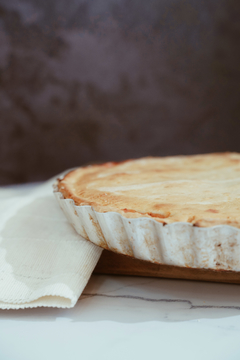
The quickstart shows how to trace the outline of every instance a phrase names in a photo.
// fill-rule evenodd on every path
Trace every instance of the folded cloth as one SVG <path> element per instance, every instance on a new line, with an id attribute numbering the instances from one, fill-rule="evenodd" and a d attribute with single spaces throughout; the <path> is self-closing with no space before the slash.
<path id="1" fill-rule="evenodd" d="M 65 217 L 55 199 L 52 188 L 53 179 L 28 191 L 24 190 L 14 190 L 14 188 L 0 188 L 0 309 L 11 309 L 30 308 L 42 306 L 50 307 L 69 308 L 74 306 L 87 283 L 101 254 L 102 249 L 87 241 L 77 234 Z"/>

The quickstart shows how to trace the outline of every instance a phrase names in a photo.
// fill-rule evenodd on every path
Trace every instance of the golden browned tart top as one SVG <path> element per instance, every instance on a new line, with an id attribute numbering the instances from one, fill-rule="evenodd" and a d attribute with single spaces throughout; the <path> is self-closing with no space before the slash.
<path id="1" fill-rule="evenodd" d="M 91 205 L 97 212 L 107 212 L 112 211 L 117 212 L 128 218 L 148 217 L 165 224 L 176 222 L 188 222 L 200 227 L 204 227 L 225 224 L 240 228 L 240 153 L 215 153 L 199 155 L 164 157 L 149 157 L 117 163 L 108 163 L 80 168 L 70 172 L 58 183 L 58 188 L 65 198 L 72 198 L 76 205 Z"/>

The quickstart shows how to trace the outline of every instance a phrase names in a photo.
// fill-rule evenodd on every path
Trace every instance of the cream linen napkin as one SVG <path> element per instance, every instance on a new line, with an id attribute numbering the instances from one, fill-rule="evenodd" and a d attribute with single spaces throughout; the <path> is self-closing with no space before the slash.
<path id="1" fill-rule="evenodd" d="M 15 191 L 0 188 L 0 309 L 11 309 L 30 308 L 42 306 L 65 308 L 73 307 L 77 301 L 87 283 L 102 252 L 100 248 L 85 240 L 79 235 L 75 231 L 68 222 L 54 197 L 52 187 L 54 180 L 51 180 L 29 192 Z"/>

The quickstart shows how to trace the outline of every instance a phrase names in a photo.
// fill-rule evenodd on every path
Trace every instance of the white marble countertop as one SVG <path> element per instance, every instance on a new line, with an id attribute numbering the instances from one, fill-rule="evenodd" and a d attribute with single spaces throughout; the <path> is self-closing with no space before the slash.
<path id="1" fill-rule="evenodd" d="M 236 285 L 218 284 L 147 278 L 108 276 L 93 275 L 82 296 L 75 307 L 71 309 L 63 309 L 41 308 L 36 309 L 0 311 L 0 360 L 11 359 L 16 360 L 65 359 L 147 359 L 157 357 L 165 359 L 204 360 L 240 359 L 240 286 Z"/>
<path id="2" fill-rule="evenodd" d="M 240 360 L 240 285 L 235 285 L 135 277 L 109 276 L 93 275 L 83 294 L 74 308 L 68 309 L 43 308 L 20 310 L 0 310 L 0 360 L 85 359 L 115 360 L 160 358 L 164 359 L 205 360 Z M 0 196 L 4 197 L 15 189 L 0 189 Z"/>

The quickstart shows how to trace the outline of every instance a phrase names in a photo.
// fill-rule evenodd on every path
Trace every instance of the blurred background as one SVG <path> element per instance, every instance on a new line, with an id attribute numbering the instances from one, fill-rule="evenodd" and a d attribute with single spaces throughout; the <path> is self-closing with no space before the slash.
<path id="1" fill-rule="evenodd" d="M 0 185 L 44 180 L 66 169 L 92 162 L 100 162 L 147 156 L 203 153 L 221 151 L 240 151 L 240 0 L 47 0 L 0 0 Z"/>

